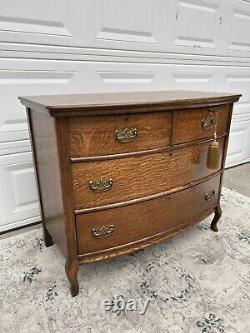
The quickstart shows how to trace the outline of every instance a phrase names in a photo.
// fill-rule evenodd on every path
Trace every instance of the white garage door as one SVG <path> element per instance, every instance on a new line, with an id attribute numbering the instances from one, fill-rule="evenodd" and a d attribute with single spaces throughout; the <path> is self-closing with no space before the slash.
<path id="1" fill-rule="evenodd" d="M 235 108 L 231 132 L 227 164 L 231 166 L 250 160 L 250 100 L 250 2 L 241 0 L 99 0 L 22 0 L 0 0 L 0 161 L 0 231 L 31 223 L 40 219 L 39 215 L 25 111 L 18 101 L 17 96 L 23 95 L 65 93 L 79 92 L 182 89 L 220 91 L 243 93 L 243 97 Z"/>

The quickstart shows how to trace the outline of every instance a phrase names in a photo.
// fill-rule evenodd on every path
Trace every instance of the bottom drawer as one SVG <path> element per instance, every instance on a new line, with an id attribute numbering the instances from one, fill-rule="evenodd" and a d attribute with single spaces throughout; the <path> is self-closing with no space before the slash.
<path id="1" fill-rule="evenodd" d="M 190 225 L 197 222 L 197 216 L 202 215 L 203 212 L 210 210 L 215 206 L 218 199 L 218 195 L 220 175 L 211 179 L 187 189 L 176 193 L 123 207 L 107 209 L 101 211 L 83 214 L 76 216 L 76 224 L 78 243 L 78 250 L 80 255 L 112 248 L 126 244 L 136 242 L 165 231 L 177 228 L 181 225 Z"/>

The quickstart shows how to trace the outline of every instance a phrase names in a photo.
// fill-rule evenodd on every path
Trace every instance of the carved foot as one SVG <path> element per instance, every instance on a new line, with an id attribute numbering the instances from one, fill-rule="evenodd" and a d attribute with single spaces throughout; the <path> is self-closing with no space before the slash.
<path id="1" fill-rule="evenodd" d="M 215 231 L 213 232 L 218 232 L 217 222 L 218 222 L 222 215 L 222 211 L 220 206 L 219 204 L 216 208 L 215 206 L 215 214 L 213 219 L 211 223 L 211 230 Z"/>
<path id="2" fill-rule="evenodd" d="M 79 284 L 77 278 L 78 271 L 79 267 L 79 265 L 78 261 L 74 260 L 67 260 L 65 265 L 65 269 L 67 277 L 70 283 L 70 289 L 72 297 L 74 297 L 78 295 L 79 293 Z"/>
<path id="3" fill-rule="evenodd" d="M 46 227 L 44 226 L 43 225 L 44 240 L 45 246 L 48 247 L 52 246 L 53 244 L 53 240 Z"/>

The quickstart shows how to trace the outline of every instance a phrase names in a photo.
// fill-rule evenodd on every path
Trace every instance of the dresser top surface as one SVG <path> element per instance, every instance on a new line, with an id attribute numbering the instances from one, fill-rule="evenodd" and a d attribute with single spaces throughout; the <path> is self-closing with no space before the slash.
<path id="1" fill-rule="evenodd" d="M 110 110 L 115 110 L 127 108 L 159 107 L 172 108 L 189 107 L 195 104 L 202 104 L 206 105 L 213 104 L 220 104 L 234 102 L 240 98 L 241 94 L 234 94 L 213 92 L 169 90 L 170 91 L 152 91 L 130 92 L 119 92 L 80 94 L 47 95 L 19 97 L 21 103 L 28 107 L 43 110 L 48 112 L 53 116 L 63 116 L 63 111 L 65 114 L 73 113 L 80 110 L 83 112 L 92 110 L 94 112 L 100 110 L 105 110 L 107 111 L 102 113 L 110 113 Z M 122 112 L 114 112 L 118 114 Z"/>

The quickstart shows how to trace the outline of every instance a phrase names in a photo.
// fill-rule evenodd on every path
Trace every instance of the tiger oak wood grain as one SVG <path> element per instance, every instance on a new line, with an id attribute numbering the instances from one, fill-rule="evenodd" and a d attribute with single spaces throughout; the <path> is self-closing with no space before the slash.
<path id="1" fill-rule="evenodd" d="M 205 108 L 197 108 L 192 111 L 188 110 L 179 110 L 174 112 L 173 144 L 178 144 L 210 137 L 214 135 L 215 128 L 215 124 L 207 129 L 202 126 L 202 122 L 208 117 L 216 119 L 216 112 L 218 113 L 217 126 L 216 133 L 217 131 L 217 136 L 225 134 L 227 131 L 227 126 L 229 117 L 230 105 L 222 105 L 224 106 Z"/>
<path id="2" fill-rule="evenodd" d="M 193 216 L 192 220 L 187 224 L 180 224 L 172 228 L 137 241 L 131 243 L 115 246 L 117 247 L 83 254 L 79 254 L 78 257 L 80 264 L 97 262 L 101 260 L 109 260 L 114 257 L 127 254 L 161 242 L 173 237 L 179 233 L 184 231 L 206 218 L 214 212 L 215 208 L 213 207 L 207 210 L 203 210 L 201 214 Z"/>
<path id="3" fill-rule="evenodd" d="M 79 264 L 110 258 L 130 252 L 166 239 L 197 223 L 215 211 L 212 228 L 217 231 L 217 222 L 221 215 L 220 204 L 220 197 L 233 105 L 240 98 L 239 94 L 182 91 L 161 91 L 153 92 L 87 94 L 20 97 L 20 101 L 27 107 L 29 125 L 37 177 L 38 189 L 41 205 L 45 244 L 50 247 L 54 241 L 62 251 L 66 259 L 65 269 L 70 285 L 71 295 L 75 296 L 79 293 L 78 272 Z M 203 116 L 211 108 L 218 109 L 219 122 L 221 169 L 211 171 L 206 168 L 206 155 L 213 130 L 203 131 L 200 123 Z M 122 125 L 129 127 L 138 127 L 138 135 L 135 141 L 119 146 L 113 140 L 113 131 Z M 113 178 L 113 187 L 107 192 L 92 193 L 89 188 L 89 181 L 108 176 Z M 96 227 L 95 236 L 103 235 L 107 237 L 111 229 L 105 229 L 106 223 L 115 225 L 115 231 L 109 238 L 94 240 L 92 229 Z M 216 191 L 210 201 L 204 200 L 204 191 Z M 76 210 L 77 206 L 84 208 Z"/>
<path id="4" fill-rule="evenodd" d="M 172 121 L 172 112 L 159 112 L 152 114 L 140 114 L 105 116 L 77 118 L 70 118 L 69 123 L 69 135 L 70 153 L 71 157 L 91 156 L 113 154 L 135 151 L 166 147 L 170 144 L 171 129 Z M 116 130 L 124 129 L 126 128 L 130 129 L 137 128 L 137 138 L 130 142 L 122 143 L 117 140 L 115 134 Z"/>
<path id="5" fill-rule="evenodd" d="M 44 225 L 45 243 L 49 246 L 49 238 L 55 242 L 66 257 L 67 255 L 67 244 L 66 233 L 65 214 L 63 205 L 61 184 L 60 173 L 59 174 L 60 163 L 58 153 L 57 137 L 54 119 L 43 114 L 27 109 L 30 127 L 30 133 L 34 154 L 35 168 L 39 184 L 38 191 L 40 198 L 42 222 Z"/>
<path id="6" fill-rule="evenodd" d="M 136 198 L 141 197 L 160 192 L 183 185 L 207 176 L 215 171 L 207 169 L 207 154 L 209 143 L 205 143 L 181 149 L 177 149 L 170 153 L 163 153 L 147 154 L 143 156 L 130 157 L 121 159 L 116 159 L 105 161 L 78 163 L 72 164 L 72 170 L 74 205 L 75 209 L 81 209 L 90 207 L 101 206 L 111 203 L 127 201 Z M 110 190 L 102 192 L 93 192 L 88 185 L 90 181 L 101 179 L 102 178 L 110 178 L 114 181 Z M 220 147 L 220 161 L 222 157 L 224 138 L 219 139 Z"/>
<path id="7" fill-rule="evenodd" d="M 176 227 L 180 224 L 189 224 L 194 216 L 199 215 L 202 211 L 207 210 L 215 206 L 218 198 L 219 183 L 220 175 L 200 184 L 185 190 L 159 198 L 123 207 L 105 210 L 93 213 L 81 214 L 76 217 L 76 224 L 78 239 L 78 246 L 79 254 L 84 254 L 91 252 L 98 251 L 136 241 Z M 100 239 L 95 238 L 91 233 L 92 228 L 99 228 L 110 224 L 114 224 L 114 231 L 109 237 Z M 204 198 L 205 193 L 211 190 L 215 190 L 215 196 L 207 202 Z"/>

